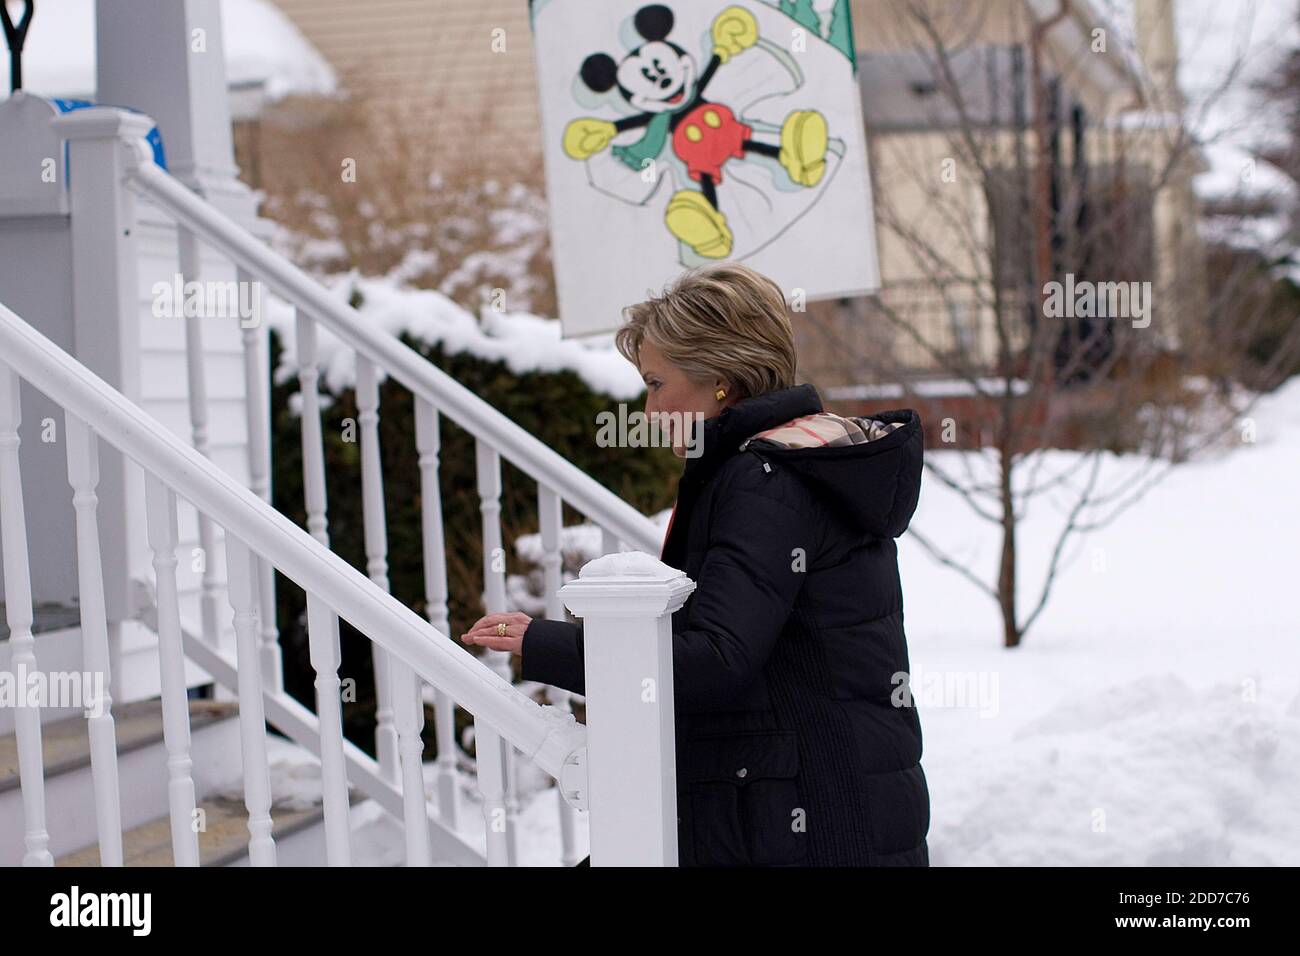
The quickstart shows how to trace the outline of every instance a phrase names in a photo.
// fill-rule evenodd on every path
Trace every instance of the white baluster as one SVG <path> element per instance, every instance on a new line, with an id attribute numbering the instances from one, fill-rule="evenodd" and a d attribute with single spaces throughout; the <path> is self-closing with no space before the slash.
<path id="1" fill-rule="evenodd" d="M 313 665 L 317 674 L 317 708 L 322 730 L 322 773 L 327 774 L 326 755 L 339 762 L 337 767 L 329 766 L 327 779 L 331 791 L 338 786 L 335 776 L 343 782 L 343 804 L 333 807 L 327 798 L 327 849 L 332 865 L 346 865 L 350 860 L 349 811 L 346 784 L 346 767 L 343 763 L 342 708 L 337 672 L 340 663 L 338 615 L 309 594 L 307 598 L 309 635 Z M 295 309 L 295 323 L 298 371 L 301 401 L 300 419 L 306 523 L 309 533 L 325 547 L 329 547 L 324 448 L 318 386 L 319 378 L 316 323 L 302 309 Z M 334 747 L 335 726 L 338 730 L 337 754 Z M 329 839 L 332 832 L 334 849 L 330 849 Z M 324 734 L 327 723 L 331 729 L 328 737 Z"/>
<path id="2" fill-rule="evenodd" d="M 203 315 L 186 314 L 185 319 L 185 333 L 188 383 L 188 404 L 191 423 L 193 448 L 206 457 L 210 457 L 208 425 L 208 403 L 202 329 Z M 204 639 L 213 647 L 219 646 L 219 583 L 217 578 L 215 528 L 210 518 L 200 512 L 198 518 L 200 545 L 204 558 L 201 585 L 201 624 Z M 179 266 L 183 284 L 199 281 L 201 276 L 200 248 L 194 233 L 179 224 L 177 230 Z"/>
<path id="3" fill-rule="evenodd" d="M 245 403 L 250 489 L 269 504 L 271 500 L 270 471 L 270 436 L 269 371 L 267 367 L 267 332 L 259 320 L 256 324 L 240 320 L 245 379 Z M 275 611 L 274 570 L 269 562 L 257 556 L 256 563 L 263 677 L 270 691 L 283 690 L 283 670 Z M 241 267 L 236 271 L 240 289 L 249 289 L 250 301 L 255 302 L 254 316 L 261 317 L 264 305 L 261 283 Z"/>
<path id="4" fill-rule="evenodd" d="M 422 706 L 415 673 L 407 663 L 396 655 L 390 655 L 390 676 L 394 698 L 395 723 L 398 735 L 401 770 L 405 829 L 406 861 L 408 866 L 429 866 L 431 862 L 430 834 L 423 774 L 423 746 L 421 731 L 424 723 Z"/>
<path id="5" fill-rule="evenodd" d="M 97 513 L 98 497 L 96 491 L 100 477 L 97 441 L 93 432 L 79 419 L 65 412 L 65 439 L 69 481 L 74 491 L 73 500 L 76 523 L 80 616 L 84 669 L 93 681 L 84 704 L 88 717 L 88 729 L 100 862 L 105 867 L 123 866 L 122 826 L 120 809 L 119 779 L 112 703 L 104 580 Z"/>
<path id="6" fill-rule="evenodd" d="M 325 469 L 318 386 L 317 344 L 316 323 L 300 309 L 295 309 L 295 318 L 298 371 L 301 401 L 301 413 L 300 418 L 306 522 L 309 533 L 324 545 L 329 548 Z"/>
<path id="7" fill-rule="evenodd" d="M 27 537 L 18 451 L 20 442 L 18 431 L 21 420 L 18 378 L 8 366 L 0 363 L 0 537 L 2 544 L 6 616 L 10 634 L 10 667 L 15 676 L 21 678 L 36 671 L 32 627 L 33 619 Z M 19 763 L 20 785 L 24 815 L 25 866 L 53 866 L 53 859 L 48 849 L 49 838 L 46 826 L 40 715 L 37 707 L 19 706 L 14 709 Z"/>
<path id="8" fill-rule="evenodd" d="M 623 548 L 617 536 L 602 526 L 601 531 L 601 555 L 620 552 Z"/>
<path id="9" fill-rule="evenodd" d="M 147 539 L 152 552 L 155 578 L 158 642 L 164 741 L 167 756 L 169 813 L 174 862 L 176 866 L 199 866 L 199 851 L 196 824 L 196 794 L 192 776 L 191 737 L 176 575 L 178 542 L 176 495 L 153 475 L 145 473 Z"/>
<path id="10" fill-rule="evenodd" d="M 484 602 L 488 614 L 506 611 L 505 572 L 505 553 L 500 522 L 502 485 L 500 454 L 481 439 L 476 439 L 476 477 L 480 506 L 483 548 Z M 509 854 L 509 864 L 514 866 L 516 858 L 515 826 L 518 810 L 517 781 L 512 748 L 507 745 L 507 756 L 505 760 L 505 804 L 507 816 L 506 843 Z M 513 682 L 509 652 L 488 650 L 485 654 L 485 663 L 508 682 Z"/>
<path id="11" fill-rule="evenodd" d="M 437 745 L 436 772 L 436 784 L 438 795 L 439 817 L 444 826 L 457 830 L 459 817 L 458 808 L 459 794 L 457 770 L 454 715 L 456 703 L 450 694 L 435 689 L 434 699 L 435 732 Z"/>
<path id="12" fill-rule="evenodd" d="M 514 855 L 510 846 L 510 833 L 513 828 L 506 805 L 505 788 L 509 755 L 513 748 L 486 722 L 475 720 L 475 744 L 478 787 L 481 797 L 486 834 L 486 858 L 489 866 L 514 866 Z"/>
<path id="13" fill-rule="evenodd" d="M 368 575 L 376 585 L 387 591 L 389 586 L 387 571 L 387 544 L 382 473 L 378 429 L 378 381 L 374 364 L 359 354 L 356 359 L 356 393 L 361 439 L 362 498 L 365 549 Z M 377 707 L 376 749 L 381 771 L 395 783 L 399 776 L 397 735 L 393 717 L 393 700 L 389 677 L 390 654 L 374 643 L 373 654 Z"/>
<path id="14" fill-rule="evenodd" d="M 485 609 L 491 614 L 506 611 L 505 570 L 505 551 L 503 545 L 500 519 L 502 486 L 500 456 L 496 450 L 480 439 L 476 439 L 476 464 L 477 486 L 480 504 L 483 552 L 484 590 Z M 490 652 L 491 667 L 506 679 L 510 680 L 509 655 L 505 652 Z"/>
<path id="15" fill-rule="evenodd" d="M 248 819 L 250 864 L 254 866 L 276 866 L 276 848 L 272 837 L 271 792 L 263 698 L 264 686 L 261 678 L 255 582 L 252 555 L 246 545 L 226 530 L 227 584 L 232 609 L 237 651 L 237 675 L 243 782 Z"/>
<path id="16" fill-rule="evenodd" d="M 441 633 L 449 636 L 448 594 L 443 517 L 439 474 L 440 430 L 438 413 L 425 399 L 415 397 L 416 439 L 421 480 L 422 536 L 427 619 Z M 449 694 L 435 689 L 434 694 L 435 731 L 437 748 L 436 769 L 439 815 L 444 825 L 453 830 L 457 828 L 457 802 L 458 796 L 454 734 L 454 702 Z"/>
<path id="17" fill-rule="evenodd" d="M 559 495 L 546 486 L 538 484 L 539 525 L 542 550 L 543 586 L 547 619 L 564 620 L 564 610 L 559 591 L 562 584 L 562 554 L 561 547 L 562 501 Z M 562 862 L 563 866 L 573 866 L 578 860 L 576 846 L 576 811 L 565 799 L 557 785 L 556 794 L 561 836 Z M 546 690 L 547 701 L 563 713 L 573 712 L 570 692 L 549 685 Z"/>
<path id="18" fill-rule="evenodd" d="M 338 673 L 341 660 L 338 616 L 313 594 L 307 593 L 309 650 L 310 658 L 315 674 L 316 701 L 320 735 L 320 749 L 327 861 L 329 866 L 351 866 L 349 797 L 342 720 L 341 684 Z"/>

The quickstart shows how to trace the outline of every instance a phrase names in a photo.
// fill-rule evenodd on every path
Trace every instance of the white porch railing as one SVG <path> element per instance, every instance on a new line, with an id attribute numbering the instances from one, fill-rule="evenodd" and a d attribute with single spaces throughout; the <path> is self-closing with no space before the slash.
<path id="1" fill-rule="evenodd" d="M 593 864 L 672 864 L 676 858 L 670 618 L 694 585 L 647 555 L 615 555 L 591 563 L 563 595 L 587 621 L 587 680 L 592 723 L 609 721 L 598 737 L 555 708 L 543 708 L 387 593 L 373 578 L 363 575 L 81 365 L 0 304 L 0 518 L 7 612 L 15 665 L 35 669 L 27 535 L 20 470 L 20 377 L 65 410 L 69 476 L 77 518 L 83 635 L 87 665 L 107 671 L 107 643 L 101 586 L 103 559 L 96 529 L 97 440 L 106 441 L 143 469 L 149 544 L 152 551 L 173 851 L 177 865 L 197 865 L 198 851 L 184 666 L 187 654 L 238 695 L 250 861 L 258 866 L 275 864 L 266 740 L 267 720 L 321 758 L 327 858 L 333 866 L 351 861 L 348 784 L 353 784 L 403 816 L 407 864 L 424 865 L 432 860 L 431 837 L 456 846 L 475 863 L 484 860 L 431 814 L 420 769 L 422 711 L 416 681 L 424 680 L 475 715 L 479 784 L 487 826 L 486 863 L 509 864 L 505 770 L 510 746 L 556 779 L 567 803 L 591 810 Z M 337 618 L 347 619 L 386 656 L 401 774 L 398 807 L 378 767 L 342 738 Z M 181 627 L 176 585 L 178 495 L 225 532 L 229 601 L 237 636 L 237 658 L 231 661 Z M 306 591 L 318 717 L 264 682 L 258 595 L 260 561 Z M 121 863 L 122 835 L 111 701 L 85 702 L 91 716 L 92 773 L 102 863 Z M 28 708 L 16 720 L 28 865 L 52 863 L 45 813 L 39 714 Z M 645 679 L 659 690 L 649 702 L 643 693 Z"/>
<path id="2" fill-rule="evenodd" d="M 324 458 L 317 387 L 316 329 L 321 325 L 356 352 L 356 399 L 359 412 L 364 540 L 368 576 L 380 587 L 387 589 L 387 551 L 378 432 L 378 378 L 384 374 L 410 389 L 415 405 L 421 488 L 421 534 L 424 553 L 426 616 L 437 630 L 448 633 L 446 568 L 438 474 L 439 422 L 444 414 L 476 439 L 477 488 L 480 499 L 485 611 L 506 611 L 502 532 L 499 525 L 502 457 L 537 481 L 547 616 L 560 619 L 560 516 L 565 501 L 602 528 L 602 553 L 627 548 L 657 553 L 660 533 L 649 519 L 397 339 L 368 327 L 356 311 L 157 166 L 136 125 L 112 121 L 111 110 L 100 108 L 56 121 L 61 132 L 72 141 L 74 163 L 113 164 L 112 174 L 97 179 L 145 197 L 176 221 L 183 282 L 199 280 L 200 240 L 235 263 L 241 284 L 268 289 L 294 306 L 302 421 L 303 479 L 307 528 L 322 544 L 329 545 Z M 269 403 L 264 330 L 245 328 L 242 335 L 247 396 L 248 469 L 252 491 L 269 500 Z M 398 736 L 387 653 L 377 644 L 373 654 L 378 696 L 376 750 L 382 776 L 395 786 L 399 773 Z M 434 690 L 435 736 L 439 755 L 437 781 L 443 825 L 454 830 L 454 702 Z M 207 440 L 203 344 L 198 319 L 185 320 L 192 442 L 202 452 Z M 272 690 L 281 688 L 272 575 L 265 562 L 255 563 L 264 680 Z M 83 195 L 83 207 L 100 202 L 117 235 L 134 232 L 129 195 Z M 515 861 L 516 774 L 507 755 L 506 776 L 507 857 Z M 564 862 L 577 862 L 571 807 L 559 800 Z M 210 562 L 203 583 L 203 637 L 213 636 L 213 573 Z M 511 680 L 509 656 L 491 651 L 484 657 L 505 681 Z M 567 691 L 547 687 L 547 700 L 561 710 L 573 709 Z M 200 522 L 200 536 L 211 537 L 211 523 Z"/>
<path id="3" fill-rule="evenodd" d="M 410 389 L 416 407 L 416 444 L 420 458 L 427 618 L 441 632 L 448 633 L 446 576 L 439 476 L 440 419 L 444 415 L 474 436 L 481 517 L 485 611 L 491 613 L 507 610 L 500 514 L 502 458 L 537 481 L 548 615 L 562 617 L 558 596 L 561 558 L 559 528 L 562 505 L 566 502 L 602 529 L 603 553 L 629 548 L 657 554 L 661 535 L 649 519 L 393 336 L 370 328 L 353 308 L 158 167 L 144 141 L 136 141 L 122 171 L 123 185 L 150 199 L 176 220 L 184 250 L 201 239 L 238 265 L 240 282 L 261 284 L 295 307 L 296 356 L 302 399 L 302 453 L 308 529 L 328 547 L 328 512 L 318 394 L 317 328 L 320 324 L 355 351 L 362 466 L 361 481 L 367 571 L 377 586 L 387 589 L 387 552 L 378 431 L 380 373 Z M 256 490 L 266 496 L 270 449 L 261 424 L 269 413 L 268 377 L 261 369 L 262 338 L 244 334 L 250 417 L 250 469 Z M 376 748 L 382 772 L 394 781 L 397 773 L 395 714 L 387 654 L 376 645 L 375 671 L 379 704 Z M 445 798 L 451 796 L 453 701 L 435 694 L 435 722 L 440 756 L 439 791 Z M 267 619 L 274 606 L 269 572 L 262 563 L 258 568 L 264 659 L 273 661 L 274 622 Z M 505 760 L 506 849 L 510 861 L 515 859 L 516 774 L 508 751 Z M 565 863 L 576 862 L 571 809 L 561 801 L 559 809 Z M 487 652 L 488 663 L 507 683 L 511 678 L 508 654 Z M 550 687 L 547 701 L 564 711 L 572 710 L 569 693 Z M 197 278 L 198 254 L 187 255 L 186 282 Z M 196 440 L 202 433 L 203 413 L 192 400 Z M 186 338 L 191 357 L 201 345 L 197 331 Z M 203 364 L 193 356 L 188 364 L 192 377 Z M 449 808 L 443 823 L 456 825 Z"/>
<path id="4" fill-rule="evenodd" d="M 440 419 L 444 414 L 475 437 L 482 533 L 486 611 L 505 611 L 500 504 L 502 457 L 537 481 L 547 614 L 562 617 L 560 527 L 564 501 L 601 527 L 603 552 L 628 548 L 657 553 L 660 533 L 647 518 L 392 336 L 370 329 L 348 305 L 154 164 L 151 151 L 137 136 L 149 124 L 113 109 L 95 108 L 60 118 L 54 125 L 69 142 L 72 165 L 97 174 L 70 177 L 74 208 L 93 248 L 116 260 L 116 275 L 131 283 L 137 274 L 129 237 L 137 233 L 134 192 L 176 220 L 180 267 L 184 282 L 199 280 L 202 242 L 234 262 L 241 282 L 270 289 L 295 307 L 295 354 L 302 399 L 301 432 L 307 531 L 321 546 L 329 547 L 324 455 L 318 391 L 317 328 L 322 325 L 356 352 L 366 573 L 374 587 L 386 591 L 388 559 L 378 438 L 379 376 L 384 373 L 413 392 L 422 497 L 422 532 L 427 620 L 439 632 L 448 635 L 448 592 L 439 479 Z M 415 672 L 415 716 L 409 715 L 407 693 L 395 685 L 412 680 L 382 640 L 373 641 L 379 707 L 375 761 L 345 741 L 343 759 L 349 779 L 396 816 L 403 813 L 403 723 L 423 718 L 420 669 Z M 271 561 L 254 548 L 249 555 L 254 619 L 258 622 L 252 640 L 259 656 L 266 719 L 297 742 L 312 748 L 320 737 L 317 716 L 282 692 Z M 264 329 L 243 329 L 250 491 L 267 502 L 270 494 L 269 386 Z M 475 853 L 456 836 L 454 707 L 467 702 L 432 682 L 438 756 L 438 816 L 431 833 L 441 857 L 471 863 Z M 185 653 L 224 686 L 235 690 L 240 673 L 213 650 L 220 591 L 212 561 L 207 563 L 202 583 L 201 620 L 178 625 Z M 482 768 L 480 784 L 501 773 L 500 808 L 505 824 L 489 855 L 514 863 L 515 776 L 512 748 L 489 733 L 476 739 L 479 755 L 496 746 L 501 753 Z M 185 320 L 191 443 L 201 456 L 207 451 L 208 419 L 202 329 L 196 319 Z M 337 659 L 337 611 L 318 599 L 308 601 L 312 664 L 327 671 Z M 563 863 L 576 863 L 572 806 L 559 797 Z M 200 544 L 211 554 L 219 521 L 199 508 Z M 504 685 L 510 682 L 508 655 L 492 653 L 485 657 Z M 547 701 L 561 711 L 572 711 L 568 693 L 549 687 Z M 171 596 L 160 587 L 154 613 L 162 619 Z M 170 541 L 164 526 L 150 543 L 165 552 Z M 236 622 L 247 631 L 248 608 Z M 335 716 L 322 710 L 321 721 Z"/>

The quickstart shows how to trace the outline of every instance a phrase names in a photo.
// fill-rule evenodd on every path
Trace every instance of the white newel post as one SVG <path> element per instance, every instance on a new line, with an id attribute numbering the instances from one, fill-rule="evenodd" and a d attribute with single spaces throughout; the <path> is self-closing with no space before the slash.
<path id="1" fill-rule="evenodd" d="M 135 403 L 141 401 L 138 232 L 137 203 L 133 194 L 122 186 L 127 170 L 136 160 L 135 143 L 144 138 L 154 123 L 149 117 L 111 108 L 92 108 L 71 112 L 53 120 L 51 126 L 67 145 L 70 170 L 69 187 L 72 222 L 73 332 L 76 358 Z M 116 645 L 121 624 L 134 616 L 131 579 L 149 575 L 144 540 L 143 484 L 140 475 L 115 448 L 101 448 L 98 520 L 105 558 L 103 569 L 109 640 Z M 112 687 L 113 698 L 122 699 L 119 687 Z M 111 678 L 118 683 L 123 676 L 115 670 Z"/>
<path id="2" fill-rule="evenodd" d="M 591 862 L 592 866 L 676 866 L 678 858 L 672 636 L 671 615 L 682 606 L 695 586 L 685 574 L 642 552 L 621 552 L 598 557 L 583 567 L 578 579 L 560 589 L 564 604 L 584 622 L 585 674 Z"/>

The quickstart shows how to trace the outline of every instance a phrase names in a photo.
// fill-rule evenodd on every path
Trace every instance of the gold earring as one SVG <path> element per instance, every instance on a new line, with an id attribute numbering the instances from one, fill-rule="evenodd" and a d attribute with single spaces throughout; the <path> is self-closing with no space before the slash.
<path id="1" fill-rule="evenodd" d="M 725 399 L 727 393 L 724 388 L 718 388 L 715 393 L 715 397 L 717 401 L 721 401 Z"/>

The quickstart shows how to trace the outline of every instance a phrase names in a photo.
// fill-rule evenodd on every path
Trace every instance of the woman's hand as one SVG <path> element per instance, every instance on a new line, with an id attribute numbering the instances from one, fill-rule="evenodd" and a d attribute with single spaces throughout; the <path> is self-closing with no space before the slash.
<path id="1" fill-rule="evenodd" d="M 468 644 L 478 644 L 493 650 L 506 651 L 517 655 L 522 653 L 523 634 L 532 620 L 528 615 L 519 612 L 489 614 L 479 619 L 461 638 L 462 642 Z M 505 635 L 499 634 L 501 624 L 505 625 Z"/>

